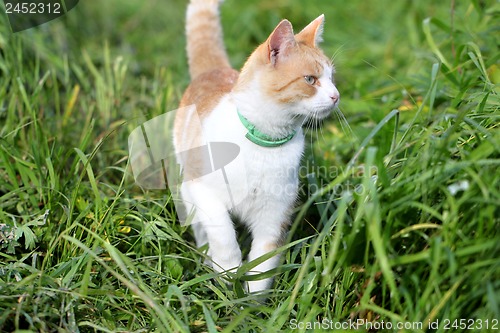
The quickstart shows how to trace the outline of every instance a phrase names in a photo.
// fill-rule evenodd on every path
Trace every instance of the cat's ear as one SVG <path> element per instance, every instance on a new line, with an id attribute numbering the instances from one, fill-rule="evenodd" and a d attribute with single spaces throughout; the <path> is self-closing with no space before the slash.
<path id="1" fill-rule="evenodd" d="M 323 39 L 322 38 L 324 22 L 324 14 L 322 14 L 308 25 L 299 33 L 296 36 L 297 41 L 302 42 L 315 48 Z"/>
<path id="2" fill-rule="evenodd" d="M 293 33 L 293 29 L 291 23 L 286 19 L 281 21 L 271 34 L 269 37 L 267 42 L 268 46 L 268 58 L 270 62 L 273 66 L 278 62 L 278 58 L 286 56 L 288 50 L 292 47 L 296 45 L 295 38 Z"/>

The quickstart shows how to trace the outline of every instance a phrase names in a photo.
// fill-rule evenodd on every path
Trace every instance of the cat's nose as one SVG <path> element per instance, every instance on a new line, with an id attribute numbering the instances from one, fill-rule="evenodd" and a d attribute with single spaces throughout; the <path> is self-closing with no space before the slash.
<path id="1" fill-rule="evenodd" d="M 336 104 L 338 103 L 340 97 L 338 93 L 334 93 L 336 94 L 332 94 L 330 97 L 335 105 Z"/>

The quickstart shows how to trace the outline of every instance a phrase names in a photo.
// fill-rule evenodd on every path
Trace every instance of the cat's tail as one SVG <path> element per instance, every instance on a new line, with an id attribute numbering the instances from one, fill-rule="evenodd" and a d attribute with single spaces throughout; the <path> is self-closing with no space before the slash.
<path id="1" fill-rule="evenodd" d="M 187 48 L 189 67 L 189 71 L 192 79 L 203 73 L 214 69 L 223 68 L 231 68 L 227 54 L 224 47 L 222 29 L 219 17 L 219 4 L 224 0 L 191 0 L 187 10 L 186 24 L 187 44 Z"/>

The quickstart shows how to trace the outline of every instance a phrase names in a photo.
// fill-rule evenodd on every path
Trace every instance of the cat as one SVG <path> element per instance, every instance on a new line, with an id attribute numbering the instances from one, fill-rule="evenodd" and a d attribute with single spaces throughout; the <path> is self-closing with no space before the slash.
<path id="1" fill-rule="evenodd" d="M 231 67 L 223 42 L 219 13 L 220 0 L 191 0 L 187 8 L 186 25 L 188 61 L 191 81 L 180 102 L 180 108 L 194 105 L 197 109 L 175 116 L 173 140 L 177 156 L 191 147 L 212 142 L 228 142 L 238 146 L 240 163 L 226 168 L 223 180 L 214 176 L 200 177 L 210 161 L 205 155 L 192 152 L 179 159 L 185 175 L 191 174 L 181 187 L 182 198 L 187 207 L 195 208 L 193 213 L 197 222 L 192 225 L 197 246 L 208 244 L 209 263 L 217 272 L 234 271 L 242 264 L 242 256 L 233 222 L 234 216 L 251 231 L 252 240 L 248 261 L 261 257 L 282 245 L 291 220 L 292 210 L 296 204 L 299 183 L 298 172 L 304 149 L 304 137 L 302 126 L 309 119 L 325 119 L 339 103 L 339 93 L 333 81 L 334 67 L 318 46 L 322 39 L 324 15 L 319 16 L 295 36 L 290 21 L 282 20 L 263 43 L 250 55 L 240 72 Z M 246 289 L 252 293 L 268 290 L 272 285 L 272 277 L 247 282 Z M 276 268 L 280 256 L 274 255 L 254 267 L 248 274 L 256 274 Z M 195 118 L 200 119 L 201 129 L 193 125 Z M 229 178 L 232 193 L 227 196 Z"/>

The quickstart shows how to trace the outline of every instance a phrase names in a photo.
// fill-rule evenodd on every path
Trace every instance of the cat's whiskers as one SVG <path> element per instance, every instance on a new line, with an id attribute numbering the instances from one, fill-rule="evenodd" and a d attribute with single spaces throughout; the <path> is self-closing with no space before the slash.
<path id="1" fill-rule="evenodd" d="M 319 117 L 315 117 L 314 119 L 315 131 L 316 137 L 316 141 L 319 141 L 319 132 L 320 124 L 318 118 Z"/>
<path id="2" fill-rule="evenodd" d="M 305 130 L 308 135 L 309 139 L 309 143 L 312 148 L 313 144 L 313 139 L 314 135 L 316 137 L 316 141 L 319 141 L 319 135 L 321 132 L 321 137 L 325 142 L 326 140 L 322 128 L 322 119 L 318 116 L 319 112 L 315 111 L 312 117 L 305 118 L 301 126 L 302 126 L 306 125 Z"/>
<path id="3" fill-rule="evenodd" d="M 347 120 L 343 113 L 338 106 L 334 110 L 334 112 L 337 118 L 338 119 L 343 132 L 348 136 L 357 140 L 357 138 Z"/>
<path id="4" fill-rule="evenodd" d="M 292 123 L 293 122 L 300 117 L 302 116 L 298 114 L 294 114 L 296 115 L 293 115 L 291 121 L 292 119 Z M 304 118 L 301 125 L 302 127 L 304 123 Z"/>
<path id="5" fill-rule="evenodd" d="M 322 139 L 326 142 L 327 141 L 324 135 L 323 128 L 323 126 L 319 126 L 322 124 L 319 123 L 319 119 L 318 121 L 319 131 L 320 131 Z"/>

